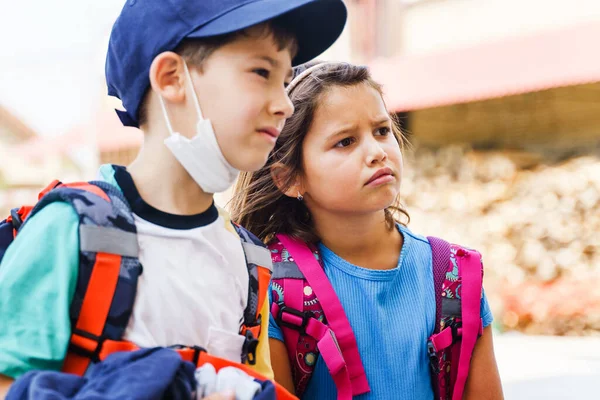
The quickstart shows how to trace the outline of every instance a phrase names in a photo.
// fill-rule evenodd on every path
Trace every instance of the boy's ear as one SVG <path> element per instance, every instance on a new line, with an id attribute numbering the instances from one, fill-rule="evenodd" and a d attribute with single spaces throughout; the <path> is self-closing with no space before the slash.
<path id="1" fill-rule="evenodd" d="M 177 54 L 173 52 L 164 52 L 155 57 L 150 67 L 149 76 L 152 89 L 154 91 L 166 101 L 175 103 L 179 103 L 185 101 L 185 86 L 186 84 L 183 59 Z"/>
<path id="2" fill-rule="evenodd" d="M 270 168 L 271 176 L 275 184 L 280 191 L 286 196 L 296 198 L 299 194 L 303 194 L 303 189 L 299 177 L 296 177 L 294 181 L 287 189 L 285 187 L 288 180 L 291 172 L 288 167 L 280 163 L 274 163 Z"/>

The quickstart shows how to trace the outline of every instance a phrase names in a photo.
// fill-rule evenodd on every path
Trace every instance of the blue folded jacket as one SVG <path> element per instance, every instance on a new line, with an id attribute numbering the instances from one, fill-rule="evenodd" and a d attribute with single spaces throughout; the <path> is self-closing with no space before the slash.
<path id="1" fill-rule="evenodd" d="M 276 398 L 275 387 L 272 382 L 267 380 L 265 381 L 261 381 L 255 380 L 261 384 L 261 391 L 254 398 L 254 400 L 275 400 Z"/>
<path id="2" fill-rule="evenodd" d="M 111 354 L 102 362 L 92 366 L 84 378 L 70 374 L 50 371 L 30 371 L 14 382 L 7 396 L 7 400 L 33 399 L 38 400 L 64 400 L 68 399 L 85 400 L 124 399 L 190 399 L 196 385 L 194 376 L 195 366 L 191 363 L 182 361 L 179 355 L 172 350 L 163 348 L 153 348 L 129 352 Z"/>

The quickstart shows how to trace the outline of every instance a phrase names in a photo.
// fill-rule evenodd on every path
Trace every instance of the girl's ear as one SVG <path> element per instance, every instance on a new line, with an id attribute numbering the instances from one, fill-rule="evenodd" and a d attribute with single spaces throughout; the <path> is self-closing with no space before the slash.
<path id="1" fill-rule="evenodd" d="M 291 184 L 288 184 L 291 172 L 290 168 L 280 163 L 274 163 L 270 168 L 271 176 L 275 184 L 281 193 L 282 192 L 285 196 L 296 198 L 299 194 L 303 194 L 303 189 L 298 175 Z"/>

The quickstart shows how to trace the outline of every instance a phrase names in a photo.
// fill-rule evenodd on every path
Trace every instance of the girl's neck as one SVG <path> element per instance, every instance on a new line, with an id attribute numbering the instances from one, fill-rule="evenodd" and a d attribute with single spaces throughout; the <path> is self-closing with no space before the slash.
<path id="1" fill-rule="evenodd" d="M 379 212 L 359 215 L 338 215 L 327 213 L 313 213 L 316 231 L 323 244 L 340 257 L 352 264 L 371 269 L 390 269 L 396 267 L 403 243 L 403 237 L 396 228 L 389 229 L 383 210 Z"/>
<path id="2" fill-rule="evenodd" d="M 145 202 L 158 209 L 165 212 L 178 215 L 192 215 L 201 213 L 207 210 L 213 203 L 213 194 L 205 193 L 180 164 L 164 144 L 162 138 L 147 133 L 145 142 L 137 157 L 127 168 L 141 196 Z"/>

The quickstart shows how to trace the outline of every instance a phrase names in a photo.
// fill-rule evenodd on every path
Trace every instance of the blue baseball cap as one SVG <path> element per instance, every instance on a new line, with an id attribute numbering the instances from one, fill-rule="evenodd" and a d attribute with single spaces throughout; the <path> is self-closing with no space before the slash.
<path id="1" fill-rule="evenodd" d="M 111 32 L 105 69 L 109 95 L 120 99 L 126 111 L 116 110 L 124 126 L 139 127 L 138 115 L 140 104 L 150 84 L 149 72 L 152 61 L 160 53 L 174 50 L 183 39 L 212 37 L 238 31 L 275 18 L 281 18 L 282 22 L 296 37 L 299 50 L 293 61 L 293 65 L 304 63 L 319 55 L 335 42 L 343 30 L 347 17 L 346 8 L 342 0 L 127 0 Z"/>

